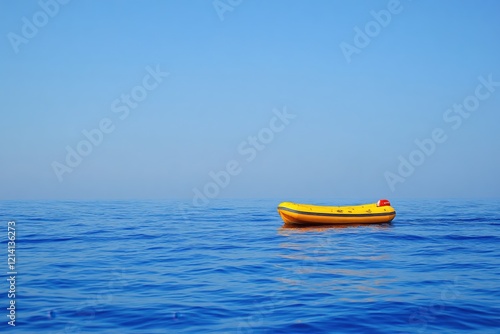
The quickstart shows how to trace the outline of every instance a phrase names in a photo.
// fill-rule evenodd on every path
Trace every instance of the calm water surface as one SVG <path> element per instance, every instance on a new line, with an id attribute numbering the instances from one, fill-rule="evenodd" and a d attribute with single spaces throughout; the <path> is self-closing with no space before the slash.
<path id="1" fill-rule="evenodd" d="M 7 325 L 9 281 L 1 284 L 3 310 L 0 332 L 39 333 L 500 333 L 500 201 L 392 201 L 398 215 L 391 225 L 354 226 L 345 228 L 284 228 L 275 208 L 280 201 L 228 201 L 218 200 L 203 208 L 192 207 L 189 202 L 167 201 L 30 202 L 14 201 L 0 202 L 1 237 L 4 259 L 1 271 L 7 278 L 7 221 L 16 220 L 16 328 Z M 314 202 L 318 204 L 356 204 L 350 203 Z"/>

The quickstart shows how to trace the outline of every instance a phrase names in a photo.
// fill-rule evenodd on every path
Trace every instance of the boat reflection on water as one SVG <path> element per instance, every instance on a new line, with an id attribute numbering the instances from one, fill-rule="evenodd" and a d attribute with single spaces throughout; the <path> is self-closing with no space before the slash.
<path id="1" fill-rule="evenodd" d="M 391 230 L 392 223 L 382 224 L 345 224 L 323 225 L 290 225 L 286 224 L 279 228 L 278 233 L 282 238 L 278 248 L 276 267 L 280 269 L 280 274 L 275 278 L 286 288 L 307 291 L 312 295 L 318 292 L 318 300 L 326 297 L 329 303 L 358 303 L 367 305 L 377 301 L 393 299 L 397 292 L 391 286 L 399 280 L 396 274 L 386 266 L 392 261 L 391 253 L 385 244 L 373 241 L 382 234 Z"/>
<path id="2" fill-rule="evenodd" d="M 283 232 L 318 232 L 327 231 L 333 229 L 361 228 L 387 229 L 392 227 L 392 223 L 374 224 L 363 224 L 332 224 L 310 225 L 299 225 L 283 224 L 278 231 Z"/>

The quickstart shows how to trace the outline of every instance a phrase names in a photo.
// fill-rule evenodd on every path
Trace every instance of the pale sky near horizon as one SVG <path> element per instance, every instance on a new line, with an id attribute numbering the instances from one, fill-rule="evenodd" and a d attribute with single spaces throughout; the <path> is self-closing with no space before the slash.
<path id="1" fill-rule="evenodd" d="M 0 199 L 91 199 L 234 198 L 316 198 L 324 200 L 339 198 L 500 198 L 500 61 L 499 1 L 355 1 L 256 0 L 85 1 L 42 0 L 38 1 L 0 1 L 0 89 L 2 100 L 0 143 Z"/>

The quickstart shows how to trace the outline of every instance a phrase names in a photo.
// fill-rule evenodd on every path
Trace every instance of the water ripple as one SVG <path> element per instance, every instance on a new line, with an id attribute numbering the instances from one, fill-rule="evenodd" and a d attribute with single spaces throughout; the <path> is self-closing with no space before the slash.
<path id="1" fill-rule="evenodd" d="M 0 215 L 4 221 L 15 219 L 18 227 L 17 253 L 19 277 L 15 302 L 20 305 L 16 333 L 114 333 L 118 332 L 165 333 L 404 333 L 468 332 L 496 333 L 500 325 L 498 301 L 500 297 L 499 245 L 500 203 L 493 201 L 444 201 L 394 201 L 399 214 L 392 224 L 303 228 L 285 228 L 276 212 L 277 201 L 212 201 L 211 207 L 195 208 L 183 201 L 31 202 L 14 201 L 0 202 Z M 427 210 L 413 210 L 420 206 Z M 5 234 L 1 242 L 6 246 Z M 4 305 L 9 302 L 4 294 Z"/>

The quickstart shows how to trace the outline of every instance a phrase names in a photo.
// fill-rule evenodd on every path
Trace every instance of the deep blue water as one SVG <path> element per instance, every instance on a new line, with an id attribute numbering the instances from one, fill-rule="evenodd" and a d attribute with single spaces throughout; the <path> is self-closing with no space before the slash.
<path id="1" fill-rule="evenodd" d="M 398 215 L 391 225 L 356 226 L 344 228 L 284 228 L 275 208 L 280 201 L 218 200 L 203 208 L 192 207 L 189 202 L 169 201 L 24 202 L 20 201 L 0 202 L 0 219 L 3 261 L 0 269 L 4 278 L 7 271 L 7 221 L 16 221 L 16 326 L 14 330 L 7 324 L 9 283 L 5 278 L 0 286 L 2 297 L 0 332 L 10 331 L 22 333 L 461 333 L 500 333 L 500 201 L 392 201 Z"/>

